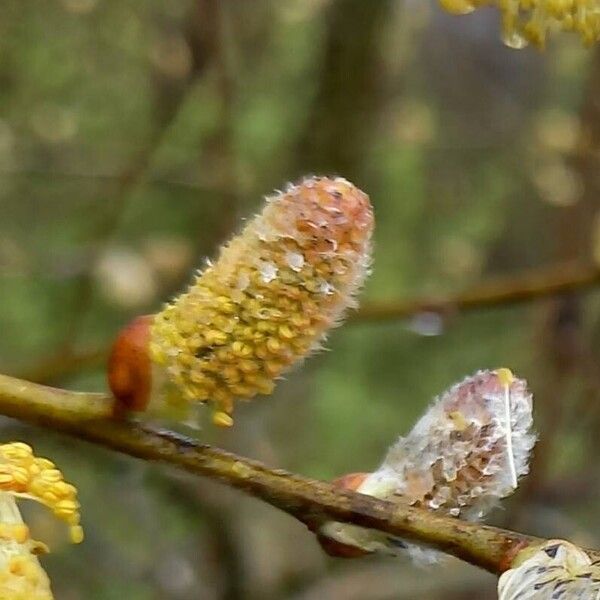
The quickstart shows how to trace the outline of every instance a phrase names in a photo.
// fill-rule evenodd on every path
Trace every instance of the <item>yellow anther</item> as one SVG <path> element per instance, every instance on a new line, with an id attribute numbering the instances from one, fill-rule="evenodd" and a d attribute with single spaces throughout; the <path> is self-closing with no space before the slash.
<path id="1" fill-rule="evenodd" d="M 514 375 L 513 375 L 512 371 L 507 368 L 498 368 L 495 372 L 502 386 L 510 386 L 515 379 Z"/>
<path id="2" fill-rule="evenodd" d="M 70 539 L 72 543 L 76 544 L 80 544 L 84 539 L 84 532 L 82 527 L 78 525 L 70 527 Z"/>
<path id="3" fill-rule="evenodd" d="M 246 358 L 252 356 L 252 347 L 249 345 L 239 341 L 235 341 L 232 345 L 232 352 L 236 357 L 241 358 Z"/>
<path id="4" fill-rule="evenodd" d="M 224 332 L 217 330 L 209 330 L 204 333 L 204 337 L 206 341 L 207 345 L 220 345 L 225 344 L 229 336 Z"/>
<path id="5" fill-rule="evenodd" d="M 23 544 L 29 539 L 30 535 L 29 529 L 27 525 L 23 524 L 18 524 L 13 526 L 12 538 L 18 543 Z"/>
<path id="6" fill-rule="evenodd" d="M 241 375 L 239 371 L 234 367 L 225 367 L 222 372 L 223 379 L 229 383 L 238 383 L 241 379 Z"/>
<path id="7" fill-rule="evenodd" d="M 281 373 L 285 367 L 285 365 L 281 363 L 274 361 L 265 361 L 264 365 L 264 369 L 266 373 L 272 377 L 275 377 Z"/>
<path id="8" fill-rule="evenodd" d="M 9 445 L 0 451 L 2 455 L 8 458 L 23 458 L 27 457 L 32 456 L 32 449 L 29 445 L 20 442 L 16 442 Z"/>
<path id="9" fill-rule="evenodd" d="M 460 432 L 464 431 L 468 428 L 468 423 L 463 414 L 459 411 L 455 411 L 448 414 L 448 416 L 452 421 L 456 430 Z"/>
<path id="10" fill-rule="evenodd" d="M 269 338 L 266 343 L 266 349 L 270 352 L 274 354 L 277 354 L 281 349 L 281 342 L 276 338 Z"/>
<path id="11" fill-rule="evenodd" d="M 0 487 L 4 488 L 5 487 L 10 486 L 14 484 L 14 479 L 11 473 L 0 472 Z"/>
<path id="12" fill-rule="evenodd" d="M 249 360 L 245 360 L 241 359 L 238 364 L 239 369 L 244 373 L 254 373 L 258 371 L 260 367 L 255 361 Z"/>
<path id="13" fill-rule="evenodd" d="M 220 411 L 215 411 L 212 416 L 212 420 L 214 424 L 220 427 L 231 427 L 233 424 L 233 420 L 231 416 L 224 412 Z"/>
<path id="14" fill-rule="evenodd" d="M 35 462 L 38 467 L 43 470 L 47 470 L 55 468 L 55 464 L 50 460 L 45 458 L 35 458 Z"/>
<path id="15" fill-rule="evenodd" d="M 287 339 L 287 340 L 295 338 L 297 334 L 296 333 L 289 325 L 281 325 L 279 328 L 279 334 L 283 339 Z"/>

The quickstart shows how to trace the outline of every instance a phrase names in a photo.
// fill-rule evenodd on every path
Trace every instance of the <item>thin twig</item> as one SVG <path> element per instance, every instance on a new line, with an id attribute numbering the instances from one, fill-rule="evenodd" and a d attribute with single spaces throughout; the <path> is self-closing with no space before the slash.
<path id="1" fill-rule="evenodd" d="M 600 284 L 600 270 L 597 266 L 570 262 L 543 268 L 526 271 L 517 275 L 497 278 L 480 284 L 470 290 L 445 298 L 441 297 L 413 299 L 365 304 L 349 321 L 353 322 L 372 322 L 402 319 L 425 312 L 454 313 L 524 303 L 557 295 L 593 287 Z"/>
<path id="2" fill-rule="evenodd" d="M 399 319 L 404 319 L 423 312 L 438 312 L 443 314 L 506 306 L 538 300 L 570 292 L 581 291 L 600 285 L 600 268 L 591 265 L 569 262 L 529 271 L 509 277 L 498 278 L 481 284 L 468 291 L 447 297 L 413 299 L 376 303 L 367 303 L 356 313 L 350 317 L 349 323 L 378 322 Z M 21 378 L 40 383 L 52 383 L 91 366 L 96 366 L 102 358 L 108 354 L 108 350 L 100 348 L 76 352 L 62 353 L 50 360 L 44 359 L 39 363 L 14 373 Z"/>
<path id="3" fill-rule="evenodd" d="M 60 350 L 49 355 L 45 355 L 32 365 L 10 370 L 19 378 L 38 383 L 49 384 L 62 381 L 70 376 L 104 364 L 108 355 L 108 348 L 100 346 L 69 350 Z"/>
<path id="4" fill-rule="evenodd" d="M 257 462 L 201 443 L 173 432 L 148 428 L 132 422 L 107 418 L 113 411 L 114 398 L 101 394 L 74 392 L 51 388 L 0 375 L 0 414 L 67 434 L 143 460 L 162 462 L 194 474 L 209 477 L 256 497 L 288 513 L 314 530 L 327 520 L 336 520 L 378 530 L 395 536 L 422 543 L 452 555 L 497 574 L 508 568 L 515 553 L 540 539 L 509 531 L 439 516 L 425 510 L 396 504 L 337 488 L 329 484 L 279 470 L 272 470 Z"/>

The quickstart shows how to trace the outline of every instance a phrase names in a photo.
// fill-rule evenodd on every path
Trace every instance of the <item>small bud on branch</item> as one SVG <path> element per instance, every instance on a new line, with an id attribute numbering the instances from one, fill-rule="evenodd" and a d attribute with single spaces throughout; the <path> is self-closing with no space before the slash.
<path id="1" fill-rule="evenodd" d="M 252 495 L 287 513 L 317 532 L 325 522 L 339 521 L 382 532 L 385 536 L 423 544 L 454 556 L 499 575 L 512 566 L 515 555 L 529 545 L 542 543 L 540 539 L 514 532 L 459 520 L 429 510 L 371 497 L 276 469 L 270 469 L 259 463 L 166 430 L 159 430 L 127 420 L 107 418 L 113 409 L 114 399 L 109 395 L 70 391 L 47 387 L 0 374 L 0 414 L 72 436 L 145 461 L 157 461 L 196 475 L 208 477 Z M 600 559 L 600 552 L 589 551 L 594 560 Z"/>

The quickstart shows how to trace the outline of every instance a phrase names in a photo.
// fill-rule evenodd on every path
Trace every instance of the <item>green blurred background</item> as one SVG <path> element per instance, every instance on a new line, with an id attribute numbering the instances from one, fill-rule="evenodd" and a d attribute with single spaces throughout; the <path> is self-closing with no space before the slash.
<path id="1" fill-rule="evenodd" d="M 185 284 L 194 268 L 260 207 L 262 196 L 307 173 L 341 174 L 369 192 L 377 214 L 373 271 L 361 303 L 450 296 L 490 278 L 569 261 L 588 263 L 600 256 L 600 51 L 582 47 L 577 37 L 556 35 L 545 52 L 509 50 L 500 43 L 497 12 L 485 9 L 461 18 L 445 14 L 433 0 L 3 0 L 0 4 L 0 371 L 74 389 L 105 390 L 103 365 L 112 337 L 134 315 L 153 311 Z M 202 429 L 200 438 L 276 466 L 323 478 L 375 467 L 387 448 L 446 386 L 479 368 L 506 366 L 528 379 L 535 394 L 539 441 L 533 475 L 490 521 L 536 534 L 568 537 L 583 544 L 598 543 L 598 453 L 600 449 L 599 296 L 594 290 L 524 304 L 372 322 L 355 320 L 331 334 L 326 351 L 311 358 L 279 385 L 274 395 L 239 407 L 233 430 Z M 58 599 L 354 600 L 495 598 L 495 579 L 454 560 L 423 571 L 400 559 L 333 560 L 323 554 L 310 533 L 282 513 L 226 488 L 2 419 L 2 439 L 32 442 L 38 454 L 52 457 L 81 491 L 86 542 L 70 548 L 60 525 L 39 511 L 29 515 L 34 531 L 55 550 L 45 561 Z"/>

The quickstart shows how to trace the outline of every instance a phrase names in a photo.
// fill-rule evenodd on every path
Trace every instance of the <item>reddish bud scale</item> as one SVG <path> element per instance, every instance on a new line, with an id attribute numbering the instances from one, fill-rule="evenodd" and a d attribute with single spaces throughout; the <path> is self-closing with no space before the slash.
<path id="1" fill-rule="evenodd" d="M 108 377 L 110 388 L 118 402 L 116 406 L 117 416 L 124 412 L 144 410 L 149 402 L 152 382 L 151 371 L 151 364 L 148 347 L 150 336 L 150 327 L 154 317 L 150 315 L 145 315 L 136 318 L 120 332 L 112 347 L 108 363 Z"/>
<path id="2" fill-rule="evenodd" d="M 359 558 L 369 554 L 369 552 L 355 545 L 345 544 L 323 534 L 317 531 L 316 536 L 319 543 L 324 551 L 330 556 L 340 558 Z M 332 481 L 332 485 L 339 488 L 353 491 L 357 491 L 366 478 L 368 477 L 369 473 L 350 473 L 337 478 Z"/>

